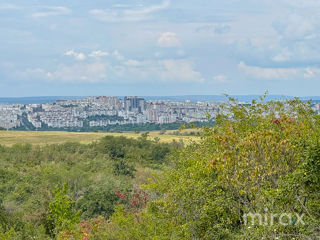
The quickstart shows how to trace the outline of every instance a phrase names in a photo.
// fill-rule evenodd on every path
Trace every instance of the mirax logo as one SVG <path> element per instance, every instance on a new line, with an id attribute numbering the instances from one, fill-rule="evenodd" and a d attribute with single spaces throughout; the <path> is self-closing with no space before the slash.
<path id="1" fill-rule="evenodd" d="M 279 214 L 269 213 L 267 208 L 265 211 L 266 213 L 262 214 L 258 213 L 250 213 L 252 212 L 243 215 L 243 220 L 245 225 L 251 224 L 248 222 L 250 221 L 252 226 L 256 225 L 260 225 L 271 226 L 277 223 L 278 223 L 283 226 L 296 225 L 305 225 L 303 218 L 305 214 L 291 213 L 285 213 Z"/>

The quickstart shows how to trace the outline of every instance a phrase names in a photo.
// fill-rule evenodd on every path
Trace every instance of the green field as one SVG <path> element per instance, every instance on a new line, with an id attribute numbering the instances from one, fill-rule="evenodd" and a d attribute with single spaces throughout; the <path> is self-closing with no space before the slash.
<path id="1" fill-rule="evenodd" d="M 124 136 L 130 138 L 138 138 L 141 134 L 132 132 L 116 133 L 101 133 L 85 132 L 81 133 L 71 132 L 46 132 L 24 131 L 0 131 L 0 145 L 11 146 L 15 144 L 27 144 L 43 145 L 59 143 L 70 142 L 78 142 L 88 144 L 105 136 Z M 159 131 L 149 132 L 149 139 L 159 138 L 161 142 L 170 142 L 174 140 L 178 141 L 182 140 L 183 142 L 187 144 L 192 140 L 196 141 L 200 137 L 192 136 L 178 136 L 170 134 L 174 131 L 168 131 L 164 134 L 160 134 Z"/>

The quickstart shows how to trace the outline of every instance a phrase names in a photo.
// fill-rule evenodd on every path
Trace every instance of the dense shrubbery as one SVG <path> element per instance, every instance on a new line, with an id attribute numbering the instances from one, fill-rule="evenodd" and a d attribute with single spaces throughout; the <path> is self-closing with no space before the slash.
<path id="1" fill-rule="evenodd" d="M 115 189 L 129 195 L 133 192 L 133 186 L 146 182 L 147 178 L 152 176 L 153 171 L 159 171 L 166 160 L 167 155 L 174 150 L 182 147 L 181 143 L 174 142 L 169 144 L 147 140 L 147 134 L 143 134 L 138 140 L 109 136 L 89 145 L 85 145 L 77 143 L 69 143 L 45 146 L 17 145 L 10 147 L 0 146 L 0 239 L 45 239 L 59 236 L 59 232 L 73 230 L 80 219 L 85 220 L 101 216 L 106 219 L 112 215 L 119 199 L 115 193 Z M 136 181 L 135 174 L 139 174 Z M 160 149 L 155 152 L 154 149 Z"/>
<path id="2" fill-rule="evenodd" d="M 1 147 L 0 154 L 2 163 L 1 179 L 5 184 L 1 185 L 0 193 L 3 200 L 3 208 L 0 208 L 0 218 L 3 222 L 1 239 L 17 239 L 16 235 L 25 237 L 38 236 L 39 240 L 49 236 L 39 219 L 51 213 L 50 207 L 57 197 L 47 193 L 47 189 L 54 189 L 53 184 L 66 182 L 70 189 L 66 197 L 58 198 L 68 202 L 67 206 L 71 206 L 75 200 L 75 207 L 65 209 L 68 213 L 82 210 L 82 222 L 73 221 L 65 227 L 55 227 L 57 239 L 97 240 L 184 239 L 235 239 L 244 240 L 277 239 L 281 240 L 294 239 L 319 239 L 320 232 L 320 117 L 311 110 L 308 103 L 292 100 L 285 102 L 252 102 L 252 106 L 239 106 L 233 99 L 217 118 L 217 126 L 204 128 L 201 142 L 192 144 L 171 156 L 164 169 L 150 179 L 150 183 L 141 187 L 145 190 L 132 188 L 131 182 L 138 181 L 140 166 L 158 167 L 175 146 L 148 141 L 145 134 L 135 141 L 123 138 L 105 138 L 101 141 L 87 146 L 76 144 L 55 145 L 44 148 L 33 148 L 29 146 Z M 251 225 L 251 220 L 243 217 L 249 213 L 259 213 L 263 217 L 260 225 L 257 216 L 255 224 Z M 283 225 L 278 216 L 287 212 L 293 216 L 288 217 Z M 270 214 L 278 214 L 271 223 Z M 69 222 L 68 218 L 62 218 L 61 222 Z M 40 227 L 31 229 L 30 223 Z M 37 194 L 37 199 L 30 196 Z"/>

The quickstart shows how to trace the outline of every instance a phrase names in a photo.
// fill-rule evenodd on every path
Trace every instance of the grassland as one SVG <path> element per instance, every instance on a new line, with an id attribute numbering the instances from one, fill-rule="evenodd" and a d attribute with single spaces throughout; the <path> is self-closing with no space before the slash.
<path id="1" fill-rule="evenodd" d="M 59 143 L 70 142 L 78 142 L 88 144 L 105 136 L 111 135 L 114 136 L 124 136 L 130 138 L 138 138 L 141 134 L 132 132 L 116 133 L 100 133 L 88 132 L 84 133 L 66 132 L 52 132 L 18 131 L 0 131 L 0 145 L 11 146 L 15 144 L 25 144 L 27 143 L 37 145 L 43 145 Z M 170 142 L 174 140 L 178 141 L 182 140 L 183 142 L 187 144 L 191 141 L 197 141 L 200 137 L 192 136 L 182 136 L 172 135 L 172 131 L 168 131 L 164 134 L 160 134 L 159 131 L 149 132 L 149 139 L 159 138 L 161 142 Z"/>

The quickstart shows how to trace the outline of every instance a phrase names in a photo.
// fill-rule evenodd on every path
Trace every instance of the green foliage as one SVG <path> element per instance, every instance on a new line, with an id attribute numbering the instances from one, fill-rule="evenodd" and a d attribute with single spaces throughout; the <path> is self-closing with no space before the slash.
<path id="1" fill-rule="evenodd" d="M 187 129 L 187 128 L 186 124 L 181 124 L 179 128 L 179 132 L 180 131 Z"/>
<path id="2" fill-rule="evenodd" d="M 166 158 L 164 157 L 170 153 L 170 147 L 167 145 L 157 145 L 152 148 L 151 156 L 152 158 L 153 159 L 158 162 L 164 161 L 162 160 Z"/>
<path id="3" fill-rule="evenodd" d="M 124 118 L 122 117 L 120 117 L 116 115 L 112 116 L 108 115 L 98 115 L 96 116 L 92 116 L 88 117 L 85 119 L 83 120 L 90 121 L 106 120 L 115 121 L 124 121 Z"/>
<path id="4" fill-rule="evenodd" d="M 9 231 L 3 233 L 2 234 L 0 230 L 0 240 L 14 240 L 18 239 L 18 237 L 16 233 L 12 227 Z"/>
<path id="5" fill-rule="evenodd" d="M 83 127 L 66 128 L 52 128 L 43 123 L 41 129 L 36 129 L 39 131 L 58 131 L 81 132 L 90 132 L 94 131 L 105 132 L 132 132 L 149 131 L 172 130 L 177 130 L 182 124 L 178 122 L 166 124 L 151 123 L 139 124 L 120 124 L 110 125 L 98 127 L 89 127 L 89 120 L 86 120 Z M 19 127 L 13 129 L 15 130 L 35 130 L 34 126 L 29 122 L 25 115 L 23 118 L 23 122 L 25 124 Z M 194 122 L 193 124 L 199 127 L 208 126 L 212 126 L 216 123 L 212 122 Z M 121 116 L 120 118 L 116 116 L 111 116 L 110 120 L 121 120 Z"/>
<path id="6" fill-rule="evenodd" d="M 71 231 L 66 231 L 60 232 L 57 238 L 59 240 L 79 239 L 84 240 L 92 239 L 93 240 L 102 240 L 109 239 L 108 237 L 109 235 L 107 231 L 108 231 L 108 223 L 106 219 L 100 216 L 100 217 L 95 218 L 85 221 L 81 222 L 80 227 Z"/>
<path id="7" fill-rule="evenodd" d="M 49 212 L 47 216 L 46 216 L 48 224 L 47 225 L 47 229 L 51 236 L 55 236 L 55 234 L 60 232 L 60 231 L 73 229 L 72 228 L 80 222 L 80 216 L 81 212 L 79 209 L 76 213 L 74 210 L 74 203 L 71 199 L 67 194 L 68 189 L 66 184 L 63 184 L 61 188 L 58 185 L 52 192 L 53 196 L 53 200 L 49 204 Z"/>
<path id="8" fill-rule="evenodd" d="M 123 175 L 130 176 L 132 178 L 134 177 L 134 173 L 136 170 L 133 165 L 132 165 L 128 163 L 122 159 L 117 160 L 119 161 L 115 161 L 114 166 L 114 171 L 115 175 Z"/>
<path id="9" fill-rule="evenodd" d="M 88 145 L 76 143 L 67 143 L 43 146 L 21 145 L 15 145 L 11 147 L 0 146 L 0 233 L 8 235 L 11 230 L 15 232 L 18 240 L 41 239 L 41 240 L 60 236 L 59 232 L 75 231 L 79 216 L 82 221 L 91 221 L 90 219 L 101 216 L 107 219 L 113 214 L 117 204 L 118 198 L 115 194 L 116 188 L 122 192 L 130 192 L 137 181 L 145 183 L 151 172 L 159 170 L 170 152 L 182 147 L 180 143 L 166 144 L 148 140 L 144 137 L 137 140 L 120 137 L 107 137 Z M 169 149 L 166 155 L 162 155 L 163 159 L 153 158 L 151 153 L 153 148 L 158 145 Z M 138 179 L 134 178 L 136 168 L 139 173 Z M 64 182 L 68 186 L 68 190 L 63 186 Z M 75 213 L 81 210 L 81 216 Z M 62 187 L 56 189 L 57 185 Z M 52 194 L 51 189 L 55 189 Z"/>
<path id="10" fill-rule="evenodd" d="M 107 219 L 113 214 L 115 206 L 117 203 L 118 199 L 114 192 L 119 186 L 107 184 L 102 184 L 98 186 L 91 186 L 76 203 L 76 209 L 82 210 L 82 218 L 89 219 L 95 217 L 102 216 Z"/>
<path id="11" fill-rule="evenodd" d="M 9 230 L 9 226 L 11 225 L 9 221 L 9 216 L 7 215 L 9 215 L 3 207 L 1 202 L 0 201 L 1 206 L 0 204 L 0 231 L 1 229 L 4 233 L 5 232 Z"/>

